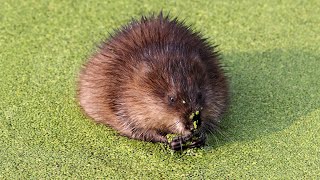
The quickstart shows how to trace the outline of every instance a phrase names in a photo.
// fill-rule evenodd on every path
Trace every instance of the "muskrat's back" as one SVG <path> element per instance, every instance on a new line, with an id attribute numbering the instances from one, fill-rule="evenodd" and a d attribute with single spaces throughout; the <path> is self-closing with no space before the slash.
<path id="1" fill-rule="evenodd" d="M 216 128 L 220 117 L 226 108 L 228 89 L 226 79 L 220 67 L 217 54 L 212 46 L 198 33 L 194 32 L 176 19 L 171 19 L 160 15 L 147 18 L 143 17 L 140 21 L 133 21 L 113 34 L 89 60 L 80 73 L 78 87 L 78 99 L 85 113 L 95 121 L 111 126 L 121 134 L 128 137 L 153 142 L 168 142 L 165 134 L 179 134 L 179 141 L 189 139 L 196 133 L 202 135 L 192 143 L 194 147 L 204 145 L 206 132 L 210 132 Z M 190 114 L 194 114 L 198 112 L 201 122 L 196 130 Z M 176 141 L 170 145 L 173 149 L 183 146 Z"/>

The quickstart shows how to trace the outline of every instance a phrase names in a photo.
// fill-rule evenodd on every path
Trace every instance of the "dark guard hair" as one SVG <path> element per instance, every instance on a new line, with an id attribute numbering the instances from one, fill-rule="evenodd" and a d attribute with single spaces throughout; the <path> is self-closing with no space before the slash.
<path id="1" fill-rule="evenodd" d="M 161 142 L 168 143 L 166 134 L 175 134 L 180 135 L 170 142 L 171 149 L 177 149 L 202 146 L 205 142 L 206 133 L 214 131 L 217 127 L 220 117 L 226 108 L 228 96 L 228 87 L 226 79 L 219 63 L 219 56 L 215 50 L 215 46 L 211 46 L 199 33 L 192 30 L 176 19 L 171 19 L 161 13 L 157 16 L 142 17 L 140 21 L 134 20 L 114 33 L 88 61 L 83 68 L 80 74 L 78 84 L 78 98 L 81 106 L 86 114 L 96 122 L 105 124 L 117 130 L 120 134 L 131 138 L 154 142 Z M 194 126 L 195 119 L 189 115 L 197 112 L 199 127 Z M 188 145 L 184 143 L 188 141 L 192 141 Z"/>

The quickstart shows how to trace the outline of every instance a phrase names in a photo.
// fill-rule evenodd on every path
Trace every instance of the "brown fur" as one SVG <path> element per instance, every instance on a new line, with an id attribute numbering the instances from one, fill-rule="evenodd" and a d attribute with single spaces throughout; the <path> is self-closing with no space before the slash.
<path id="1" fill-rule="evenodd" d="M 205 39 L 201 37 L 199 33 L 194 32 L 176 19 L 171 19 L 160 12 L 160 16 L 144 17 L 139 21 L 133 21 L 119 30 L 102 45 L 98 52 L 91 57 L 80 73 L 78 85 L 78 98 L 81 106 L 86 114 L 91 117 L 94 121 L 108 125 L 117 130 L 120 134 L 131 138 L 155 142 L 167 142 L 165 135 L 169 133 L 188 135 L 192 133 L 192 122 L 189 118 L 190 113 L 200 110 L 202 122 L 200 132 L 210 132 L 216 128 L 219 118 L 226 108 L 228 93 L 227 81 L 219 64 L 218 55 Z"/>

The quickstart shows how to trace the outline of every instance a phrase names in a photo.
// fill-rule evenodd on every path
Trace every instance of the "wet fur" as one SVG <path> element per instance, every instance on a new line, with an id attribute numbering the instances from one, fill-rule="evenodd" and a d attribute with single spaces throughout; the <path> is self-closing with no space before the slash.
<path id="1" fill-rule="evenodd" d="M 190 113 L 201 109 L 202 124 L 199 130 L 203 134 L 215 131 L 220 117 L 226 108 L 228 96 L 228 87 L 226 79 L 219 63 L 219 56 L 215 49 L 199 33 L 195 32 L 176 19 L 171 19 L 161 13 L 157 16 L 143 17 L 139 21 L 135 20 L 114 33 L 86 63 L 80 73 L 78 84 L 78 100 L 85 113 L 96 122 L 105 124 L 117 130 L 120 134 L 128 137 L 147 141 L 168 143 L 165 134 L 172 133 L 188 136 L 192 133 L 192 123 L 188 118 Z M 170 102 L 172 96 L 175 102 Z M 182 101 L 186 101 L 185 105 Z"/>

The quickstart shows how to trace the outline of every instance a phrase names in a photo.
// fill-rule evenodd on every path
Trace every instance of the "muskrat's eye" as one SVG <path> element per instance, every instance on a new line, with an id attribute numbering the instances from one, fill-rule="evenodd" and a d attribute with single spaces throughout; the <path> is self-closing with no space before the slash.
<path id="1" fill-rule="evenodd" d="M 172 104 L 175 102 L 175 98 L 171 96 L 168 96 L 169 103 Z"/>

